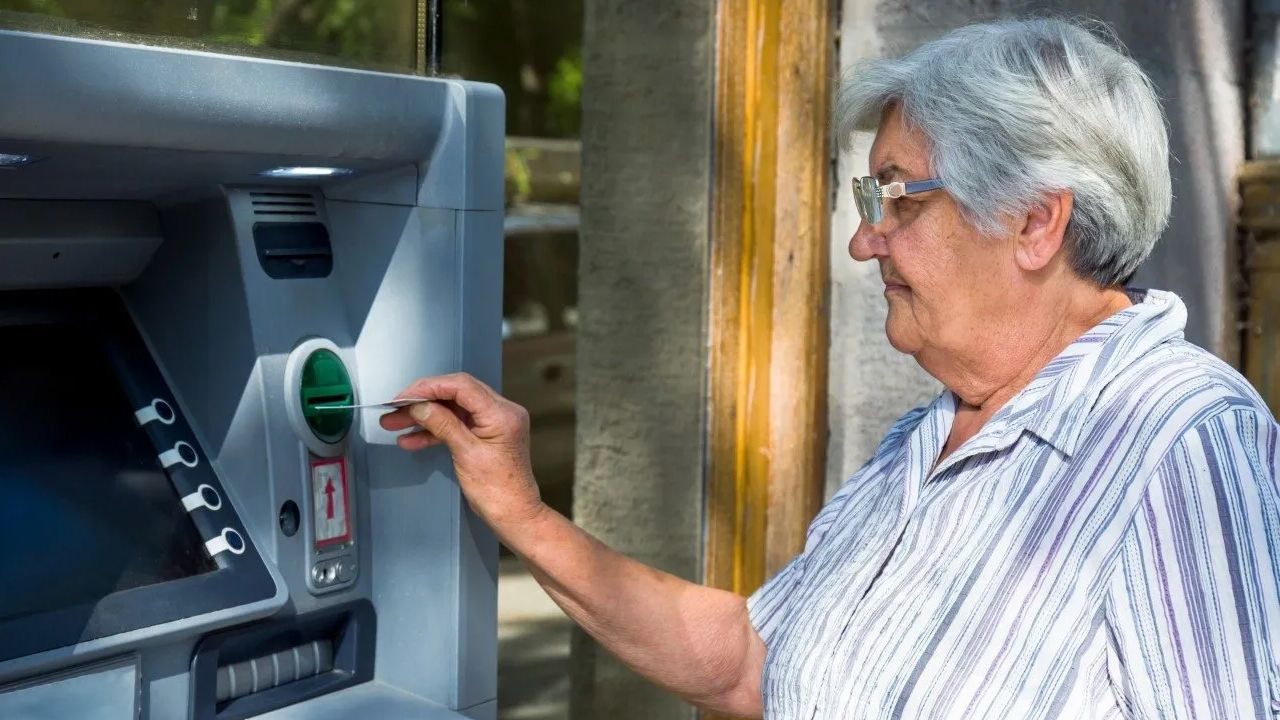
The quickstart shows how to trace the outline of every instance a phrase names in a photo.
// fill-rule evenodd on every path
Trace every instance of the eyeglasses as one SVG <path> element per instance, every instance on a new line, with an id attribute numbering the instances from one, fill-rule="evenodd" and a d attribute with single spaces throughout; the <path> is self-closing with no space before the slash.
<path id="1" fill-rule="evenodd" d="M 897 198 L 912 194 L 930 191 L 942 188 L 944 184 L 942 180 L 936 178 L 906 182 L 899 181 L 881 185 L 875 177 L 867 176 L 852 179 L 853 194 L 858 211 L 863 220 L 873 225 L 879 223 L 883 218 L 883 198 Z"/>

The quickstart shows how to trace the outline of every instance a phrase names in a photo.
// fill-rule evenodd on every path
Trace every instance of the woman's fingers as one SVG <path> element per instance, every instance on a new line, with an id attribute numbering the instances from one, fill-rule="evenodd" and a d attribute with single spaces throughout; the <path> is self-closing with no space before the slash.
<path id="1" fill-rule="evenodd" d="M 521 407 L 503 398 L 490 388 L 469 375 L 463 373 L 418 380 L 398 396 L 404 398 L 420 398 L 424 401 L 384 414 L 380 419 L 380 426 L 389 431 L 423 428 L 438 441 L 447 445 L 455 452 L 468 448 L 474 443 L 527 443 L 527 412 Z M 420 440 L 415 439 L 409 444 L 419 447 Z"/>
<path id="2" fill-rule="evenodd" d="M 398 431 L 407 429 L 413 427 L 417 427 L 417 423 L 412 419 L 407 407 L 392 411 L 381 416 L 379 420 L 381 426 L 388 431 Z"/>
<path id="3" fill-rule="evenodd" d="M 420 426 L 410 413 L 411 405 L 384 414 L 379 418 L 380 426 L 389 431 L 399 431 Z M 468 427 L 473 427 L 475 423 L 473 416 L 464 409 L 460 408 L 457 404 L 449 401 L 436 401 L 435 404 L 442 405 L 448 408 Z"/>
<path id="4" fill-rule="evenodd" d="M 449 446 L 451 450 L 457 451 L 475 441 L 475 437 L 454 411 L 442 403 L 426 402 L 413 405 L 408 408 L 409 413 L 414 421 L 429 433 Z"/>
<path id="5" fill-rule="evenodd" d="M 418 380 L 399 396 L 418 402 L 383 415 L 379 421 L 383 428 L 394 431 L 410 430 L 396 438 L 399 447 L 410 452 L 441 445 L 446 445 L 452 457 L 457 483 L 473 508 L 489 522 L 500 524 L 507 518 L 527 518 L 530 509 L 540 505 L 539 493 L 529 463 L 528 413 L 524 408 L 503 398 L 482 383 L 465 374 Z"/>
<path id="6" fill-rule="evenodd" d="M 477 425 L 473 414 L 468 411 L 457 403 L 450 401 L 441 401 L 437 403 L 450 409 L 466 427 L 473 428 Z"/>
<path id="7" fill-rule="evenodd" d="M 441 440 L 435 437 L 425 430 L 417 430 L 397 437 L 397 443 L 400 448 L 407 451 L 414 452 L 442 444 Z"/>
<path id="8" fill-rule="evenodd" d="M 415 397 L 436 401 L 451 401 L 472 416 L 479 418 L 496 407 L 499 397 L 493 390 L 467 373 L 456 373 L 448 375 L 426 378 L 417 381 L 398 396 L 404 398 Z"/>

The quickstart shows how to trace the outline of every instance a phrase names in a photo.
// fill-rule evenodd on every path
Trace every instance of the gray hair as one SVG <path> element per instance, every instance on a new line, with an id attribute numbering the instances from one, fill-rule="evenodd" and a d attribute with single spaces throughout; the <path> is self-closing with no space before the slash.
<path id="1" fill-rule="evenodd" d="M 1165 119 L 1150 80 L 1099 22 L 1088 28 L 1076 22 L 1044 18 L 993 22 L 962 27 L 897 59 L 878 59 L 862 62 L 841 82 L 836 105 L 836 133 L 845 142 L 856 131 L 875 131 L 886 107 L 899 106 L 907 123 L 930 139 L 932 172 L 943 180 L 969 222 L 982 232 L 998 233 L 1003 219 L 1023 214 L 1049 192 L 1071 190 L 1075 203 L 1064 241 L 1075 273 L 1104 287 L 1121 285 L 1149 255 L 1168 220 L 1172 198 Z"/>

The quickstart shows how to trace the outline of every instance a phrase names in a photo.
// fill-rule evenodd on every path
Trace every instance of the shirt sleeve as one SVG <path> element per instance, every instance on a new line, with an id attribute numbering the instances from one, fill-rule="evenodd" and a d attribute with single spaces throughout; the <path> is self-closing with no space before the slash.
<path id="1" fill-rule="evenodd" d="M 1210 418 L 1187 433 L 1168 453 L 1150 484 L 1123 542 L 1108 594 L 1107 611 L 1114 655 L 1112 682 L 1126 716 L 1140 718 L 1280 719 L 1280 669 L 1280 506 L 1276 463 L 1277 427 L 1271 418 L 1255 410 L 1230 410 Z"/>

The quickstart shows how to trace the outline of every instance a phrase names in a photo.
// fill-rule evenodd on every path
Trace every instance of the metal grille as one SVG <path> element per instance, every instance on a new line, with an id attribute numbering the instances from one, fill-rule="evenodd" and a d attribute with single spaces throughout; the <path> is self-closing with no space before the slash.
<path id="1" fill-rule="evenodd" d="M 315 218 L 318 214 L 315 198 L 309 193 L 303 192 L 268 191 L 255 191 L 249 193 L 255 217 Z"/>

